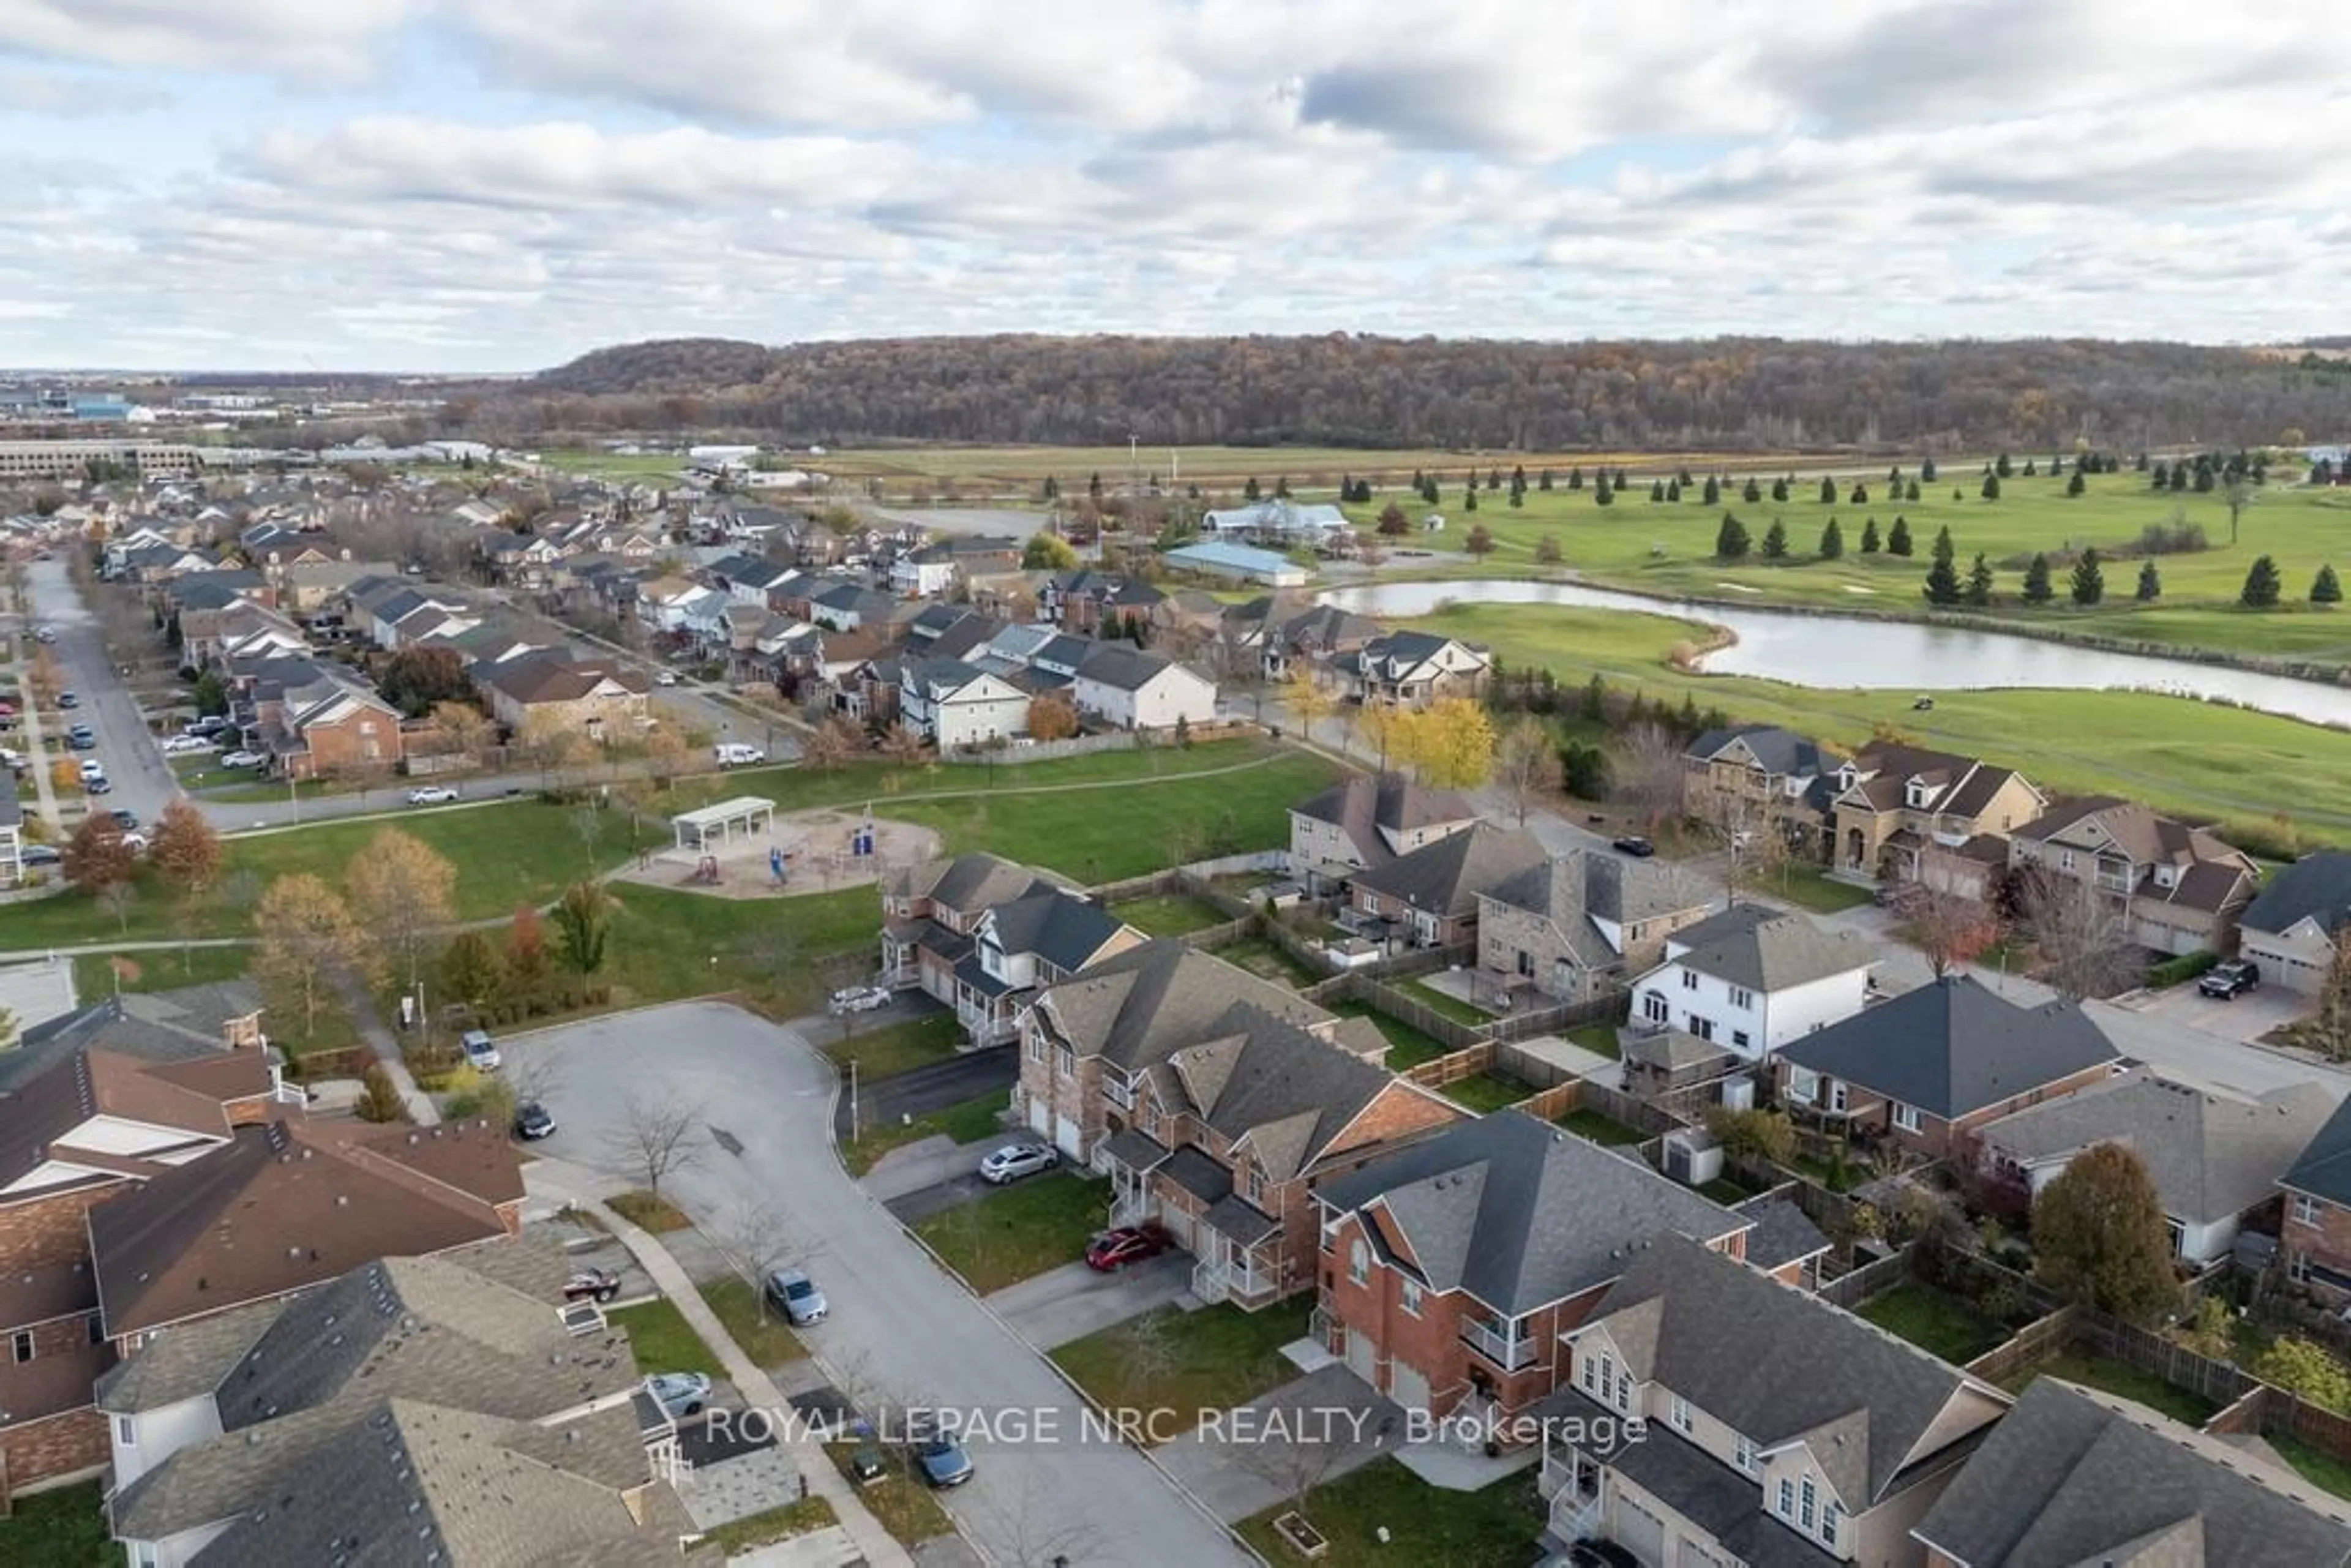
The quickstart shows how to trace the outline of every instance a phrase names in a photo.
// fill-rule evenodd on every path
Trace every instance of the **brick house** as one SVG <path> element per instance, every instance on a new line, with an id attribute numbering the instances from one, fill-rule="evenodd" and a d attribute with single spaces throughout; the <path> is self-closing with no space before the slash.
<path id="1" fill-rule="evenodd" d="M 1356 872 L 1349 882 L 1349 912 L 1342 923 L 1393 949 L 1398 946 L 1448 946 L 1475 940 L 1480 894 L 1546 862 L 1547 852 L 1534 836 L 1477 821 L 1465 831 L 1448 834 L 1390 862 Z"/>
<path id="2" fill-rule="evenodd" d="M 106 1424 L 92 1406 L 91 1386 L 117 1354 L 103 1330 L 89 1239 L 89 1216 L 153 1179 L 201 1163 L 231 1142 L 237 1128 L 273 1115 L 301 1115 L 301 1095 L 283 1089 L 270 1058 L 256 1039 L 238 1050 L 222 1037 L 130 1019 L 110 1001 L 26 1031 L 0 1072 L 0 1325 L 12 1351 L 0 1364 L 0 1470 L 12 1492 L 89 1473 L 106 1462 Z"/>
<path id="3" fill-rule="evenodd" d="M 1908 1533 L 2011 1402 L 2007 1395 L 1874 1325 L 1687 1239 L 1667 1233 L 1643 1246 L 1592 1314 L 1568 1334 L 1571 1379 L 1537 1409 L 1546 1419 L 1539 1490 L 1550 1501 L 1551 1532 L 1565 1541 L 1596 1536 L 1615 1542 L 1644 1564 L 1771 1564 L 1794 1568 L 1916 1563 L 1919 1552 Z"/>
<path id="4" fill-rule="evenodd" d="M 1795 733 L 1777 727 L 1756 724 L 1703 732 L 1687 746 L 1684 758 L 1687 774 L 1685 802 L 1691 813 L 1711 821 L 1761 827 L 1770 824 L 1801 831 L 1808 841 L 1816 833 L 1834 789 L 1834 779 L 1847 759 Z"/>
<path id="5" fill-rule="evenodd" d="M 1851 1135 L 1885 1141 L 1928 1157 L 1973 1157 L 1978 1134 L 1986 1124 L 2035 1104 L 2106 1082 L 2120 1068 L 2120 1052 L 2078 1004 L 2057 1001 L 2028 1008 L 2006 1000 L 1970 977 L 1949 975 L 1782 1047 L 1775 1066 L 1781 1103 L 1801 1117 Z"/>
<path id="6" fill-rule="evenodd" d="M 1964 1568 L 1998 1563 L 2011 1568 L 2064 1568 L 2090 1563 L 2134 1568 L 2194 1564 L 2198 1568 L 2264 1568 L 2291 1563 L 2311 1568 L 2342 1568 L 2351 1562 L 2351 1532 L 2339 1499 L 2313 1486 L 2277 1461 L 2123 1398 L 2045 1376 L 2033 1380 L 1909 1532 L 1925 1550 L 1925 1568 Z"/>
<path id="7" fill-rule="evenodd" d="M 1566 1375 L 1562 1335 L 1583 1321 L 1639 1246 L 1660 1233 L 1682 1234 L 1740 1257 L 1752 1222 L 1667 1177 L 1642 1162 L 1558 1130 L 1520 1111 L 1506 1110 L 1461 1123 L 1325 1184 L 1315 1197 L 1321 1215 L 1318 1312 L 1326 1345 L 1360 1377 L 1405 1408 L 1446 1417 L 1468 1401 L 1471 1409 L 1513 1418 L 1552 1390 Z"/>
<path id="8" fill-rule="evenodd" d="M 1628 977 L 1654 967 L 1663 959 L 1667 936 L 1708 916 L 1716 894 L 1713 886 L 1677 864 L 1578 850 L 1552 858 L 1479 895 L 1479 984 L 1501 997 L 1525 990 L 1562 1002 L 1585 1001 L 1622 987 Z"/>
<path id="9" fill-rule="evenodd" d="M 976 1045 L 1005 1044 L 1019 1033 L 1020 1015 L 1039 988 L 1055 985 L 1096 962 L 1143 943 L 1144 936 L 1059 878 L 976 851 L 949 861 L 925 862 L 891 874 L 883 883 L 883 976 L 885 984 L 915 987 L 951 1008 Z"/>
<path id="10" fill-rule="evenodd" d="M 2038 818 L 2046 807 L 2046 797 L 2020 774 L 1963 757 L 1890 743 L 1866 747 L 1831 775 L 1832 794 L 1823 821 L 1823 837 L 1836 870 L 1865 877 L 1917 880 L 1926 872 L 1955 881 L 1947 890 L 1985 897 L 1991 874 L 2007 864 L 2006 837 Z"/>
<path id="11" fill-rule="evenodd" d="M 298 707 L 290 707 L 285 727 L 276 733 L 264 732 L 275 769 L 284 778 L 307 779 L 396 770 L 405 757 L 405 741 L 399 711 L 368 691 L 348 687 Z"/>
<path id="12" fill-rule="evenodd" d="M 1355 872 L 1385 864 L 1449 835 L 1468 831 L 1481 820 L 1464 797 L 1453 791 L 1425 789 L 1398 772 L 1375 777 L 1353 773 L 1290 810 L 1290 872 L 1319 890 L 1344 883 Z"/>
<path id="13" fill-rule="evenodd" d="M 648 716 L 651 684 L 642 670 L 608 659 L 580 660 L 557 653 L 528 654 L 476 670 L 475 679 L 494 718 L 516 736 L 536 738 L 559 734 L 579 735 L 596 742 L 637 738 Z"/>
<path id="14" fill-rule="evenodd" d="M 1019 1097 L 1034 1128 L 1042 1112 L 1085 1098 L 1070 1121 L 1078 1128 L 1098 1124 L 1102 1134 L 1078 1155 L 1113 1177 L 1115 1223 L 1160 1222 L 1196 1260 L 1192 1294 L 1254 1310 L 1314 1284 L 1318 1223 L 1312 1197 L 1319 1186 L 1402 1144 L 1460 1119 L 1465 1112 L 1443 1096 L 1389 1072 L 1380 1059 L 1384 1042 L 1327 1023 L 1301 1021 L 1294 1003 L 1282 1015 L 1243 999 L 1213 972 L 1230 967 L 1181 947 L 1161 954 L 1154 943 L 1042 994 L 1029 1014 Z M 1155 990 L 1159 1016 L 1140 1025 L 1151 1042 L 1107 1062 L 1100 1051 L 1088 1057 L 1096 1092 L 1079 1090 L 1079 1047 L 1106 1018 L 1114 1040 L 1123 1015 Z"/>
<path id="15" fill-rule="evenodd" d="M 2142 805 L 2111 797 L 2094 797 L 2064 802 L 2014 831 L 2008 842 L 2010 869 L 2072 880 L 2125 909 L 2133 942 L 2174 956 L 2203 951 L 2228 953 L 2235 948 L 2237 915 L 2252 902 L 2259 879 L 2258 862 L 2207 831 L 2156 814 Z"/>
<path id="16" fill-rule="evenodd" d="M 2351 1306 L 2351 1100 L 2330 1114 L 2279 1181 L 2284 1195 L 2284 1213 L 2279 1239 L 2289 1277 L 2330 1305 Z"/>

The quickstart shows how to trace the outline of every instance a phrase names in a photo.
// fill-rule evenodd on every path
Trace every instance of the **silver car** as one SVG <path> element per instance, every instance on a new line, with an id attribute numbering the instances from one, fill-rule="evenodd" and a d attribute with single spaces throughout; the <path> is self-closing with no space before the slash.
<path id="1" fill-rule="evenodd" d="M 708 1404 L 712 1383 L 708 1376 L 700 1373 L 678 1372 L 647 1377 L 644 1387 L 673 1420 L 700 1415 Z"/>
<path id="2" fill-rule="evenodd" d="M 766 1283 L 766 1292 L 771 1303 L 783 1312 L 794 1327 L 804 1327 L 823 1322 L 829 1314 L 829 1305 L 822 1292 L 804 1271 L 790 1267 L 772 1271 Z"/>
<path id="3" fill-rule="evenodd" d="M 977 1172 L 981 1178 L 992 1185 L 1001 1185 L 1054 1169 L 1060 1163 L 1060 1153 L 1052 1147 L 1033 1144 L 1004 1145 L 980 1160 Z"/>

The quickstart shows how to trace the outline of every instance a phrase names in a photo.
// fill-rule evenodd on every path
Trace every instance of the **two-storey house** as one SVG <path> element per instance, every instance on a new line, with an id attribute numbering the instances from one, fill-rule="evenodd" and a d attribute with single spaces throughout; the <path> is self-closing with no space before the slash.
<path id="1" fill-rule="evenodd" d="M 1004 1044 L 1018 1033 L 1020 1015 L 1036 992 L 1145 940 L 1143 936 L 1079 891 L 1051 876 L 977 851 L 949 861 L 925 862 L 895 873 L 883 882 L 883 971 L 886 984 L 916 987 L 950 1007 L 977 1045 Z"/>
<path id="2" fill-rule="evenodd" d="M 2320 994 L 2334 966 L 2345 925 L 2351 921 L 2351 851 L 2316 851 L 2277 871 L 2238 916 L 2240 955 L 2257 964 L 2263 983 L 2279 985 L 2306 998 Z"/>
<path id="3" fill-rule="evenodd" d="M 1004 741 L 1027 732 L 1029 696 L 1008 682 L 958 658 L 908 655 L 898 660 L 897 709 L 906 726 L 944 752 Z"/>
<path id="4" fill-rule="evenodd" d="M 1443 697 L 1479 695 L 1493 666 L 1490 652 L 1481 646 L 1431 633 L 1399 630 L 1364 642 L 1358 654 L 1355 672 L 1361 697 L 1366 703 L 1419 708 Z"/>
<path id="5" fill-rule="evenodd" d="M 1587 1000 L 1624 986 L 1627 977 L 1661 962 L 1667 936 L 1707 917 L 1716 891 L 1695 874 L 1669 862 L 1631 859 L 1580 849 L 1555 856 L 1479 896 L 1479 983 L 1501 996 L 1528 991 L 1562 1003 Z"/>
<path id="6" fill-rule="evenodd" d="M 1633 982 L 1635 1027 L 1670 1030 L 1726 1047 L 1749 1061 L 1760 1061 L 1790 1040 L 1856 1014 L 1865 1007 L 1875 954 L 1867 938 L 1849 928 L 1825 929 L 1802 914 L 1740 904 L 1668 935 L 1662 965 Z"/>
<path id="7" fill-rule="evenodd" d="M 1506 1110 L 1460 1123 L 1323 1185 L 1316 1196 L 1322 1218 L 1318 1319 L 1327 1347 L 1365 1382 L 1405 1408 L 1447 1417 L 1467 1403 L 1472 1412 L 1514 1418 L 1558 1386 L 1568 1368 L 1562 1335 L 1584 1320 L 1642 1244 L 1661 1234 L 1680 1234 L 1739 1255 L 1752 1223 L 1635 1159 L 1561 1131 L 1518 1110 Z"/>
<path id="8" fill-rule="evenodd" d="M 1349 907 L 1343 922 L 1391 951 L 1403 946 L 1447 946 L 1475 941 L 1480 896 L 1547 862 L 1547 852 L 1535 836 L 1477 821 L 1465 831 L 1448 834 L 1394 860 L 1355 872 L 1349 883 Z"/>
<path id="9" fill-rule="evenodd" d="M 1686 803 L 1693 815 L 1741 831 L 1782 831 L 1802 835 L 1807 841 L 1816 832 L 1833 792 L 1834 776 L 1847 759 L 1815 742 L 1779 727 L 1753 724 L 1703 732 L 1686 747 Z"/>
<path id="10" fill-rule="evenodd" d="M 1075 671 L 1071 695 L 1078 711 L 1113 727 L 1129 730 L 1171 730 L 1180 723 L 1195 729 L 1216 722 L 1217 687 L 1213 682 L 1186 665 L 1119 642 L 1092 644 Z"/>
<path id="11" fill-rule="evenodd" d="M 2125 910 L 2132 941 L 2157 951 L 2179 956 L 2199 951 L 2228 952 L 2235 947 L 2237 917 L 2252 900 L 2260 878 L 2257 862 L 2205 831 L 2156 814 L 2143 805 L 2112 797 L 2092 797 L 2061 803 L 2012 831 L 2008 843 L 2011 870 L 2079 883 Z"/>
<path id="12" fill-rule="evenodd" d="M 1665 1233 L 1641 1246 L 1593 1312 L 1567 1334 L 1572 1382 L 1537 1409 L 1549 1418 L 1539 1489 L 1550 1498 L 1552 1532 L 1565 1541 L 1597 1536 L 1615 1542 L 1644 1564 L 1773 1564 L 1787 1568 L 1915 1563 L 1917 1550 L 1908 1534 L 2011 1403 L 2009 1396 L 1898 1338 L 1689 1239 Z"/>
<path id="13" fill-rule="evenodd" d="M 1989 894 L 1991 876 L 2007 866 L 2007 837 L 2043 813 L 2046 798 L 2019 773 L 1967 758 L 1895 744 L 1870 745 L 1836 768 L 1823 832 L 1836 869 L 1855 875 L 1896 881 L 1940 880 L 1952 883 L 1944 890 L 1980 898 Z"/>
<path id="14" fill-rule="evenodd" d="M 1450 835 L 1467 831 L 1479 821 L 1474 808 L 1458 792 L 1426 789 L 1398 772 L 1375 777 L 1353 773 L 1290 810 L 1289 865 L 1291 873 L 1319 892 L 1342 885 L 1361 870 L 1383 866 Z"/>
<path id="15" fill-rule="evenodd" d="M 531 653 L 474 669 L 474 679 L 487 701 L 493 717 L 517 737 L 531 742 L 558 735 L 576 735 L 595 743 L 632 741 L 642 734 L 649 715 L 651 682 L 639 667 L 612 659 L 573 659 L 567 652 Z"/>
<path id="16" fill-rule="evenodd" d="M 2280 1179 L 2285 1204 L 2279 1239 L 2288 1277 L 2320 1300 L 2335 1306 L 2351 1307 L 2351 1100 L 2333 1111 Z"/>

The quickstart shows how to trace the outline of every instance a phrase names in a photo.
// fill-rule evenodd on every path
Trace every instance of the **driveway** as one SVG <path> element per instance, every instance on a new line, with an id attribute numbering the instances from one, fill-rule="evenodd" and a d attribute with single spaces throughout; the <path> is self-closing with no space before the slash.
<path id="1" fill-rule="evenodd" d="M 1341 1364 L 1333 1364 L 1293 1381 L 1170 1442 L 1158 1450 L 1161 1461 L 1227 1523 L 1237 1522 L 1395 1450 L 1406 1436 L 1404 1413 Z"/>
<path id="2" fill-rule="evenodd" d="M 935 1112 L 996 1092 L 1008 1096 L 1019 1077 L 1018 1050 L 1008 1047 L 970 1052 L 877 1082 L 860 1082 L 857 1115 L 867 1128 Z M 845 1092 L 834 1112 L 835 1136 L 850 1137 L 850 1104 Z M 896 1010 L 904 1004 L 893 1003 L 892 1009 L 876 1015 L 885 1021 L 900 1021 Z M 928 1009 L 907 1008 L 904 1017 L 917 1017 Z M 833 1037 L 829 1030 L 821 1038 L 829 1044 Z"/>
<path id="3" fill-rule="evenodd" d="M 559 1063 L 557 1086 L 545 1096 L 561 1128 L 545 1145 L 550 1155 L 628 1176 L 612 1139 L 628 1123 L 631 1096 L 668 1096 L 700 1110 L 712 1141 L 663 1182 L 664 1193 L 706 1223 L 723 1223 L 746 1199 L 765 1199 L 781 1213 L 797 1253 L 827 1292 L 831 1317 L 804 1337 L 826 1375 L 865 1406 L 925 1404 L 987 1416 L 992 1429 L 967 1434 L 977 1477 L 942 1500 L 986 1556 L 1004 1563 L 1042 1562 L 1061 1552 L 1083 1564 L 1229 1563 L 1246 1561 L 1224 1534 L 1143 1456 L 1120 1445 L 1080 1441 L 1081 1401 L 1009 1327 L 951 1281 L 841 1169 L 827 1137 L 834 1087 L 829 1065 L 794 1032 L 720 1004 L 682 1004 L 502 1040 L 502 1047 L 517 1064 Z M 1019 1440 L 1014 1419 L 1053 1427 L 1059 1441 Z"/>
<path id="4" fill-rule="evenodd" d="M 1193 1260 L 1186 1255 L 1171 1252 L 1111 1274 L 1099 1273 L 1081 1261 L 1067 1264 L 992 1293 L 986 1303 L 1031 1345 L 1045 1352 L 1178 1301 L 1188 1292 Z"/>
<path id="5" fill-rule="evenodd" d="M 98 623 L 61 559 L 31 562 L 29 571 L 36 622 L 53 625 L 58 636 L 49 649 L 60 668 L 62 687 L 78 697 L 78 707 L 58 714 L 57 725 L 43 722 L 44 745 L 52 759 L 58 756 L 95 757 L 102 762 L 114 789 L 108 795 L 90 799 L 94 808 L 131 810 L 145 823 L 152 823 L 181 791 L 133 696 L 107 657 Z M 99 743 L 95 752 L 73 754 L 65 748 L 64 730 L 76 723 L 90 725 Z"/>
<path id="6" fill-rule="evenodd" d="M 2229 1040 L 2252 1041 L 2307 1014 L 2314 1005 L 2311 999 L 2283 987 L 2265 987 L 2230 1000 L 2202 996 L 2193 984 L 2177 986 L 2148 995 L 2128 1009 L 2143 1017 L 2158 1019 Z"/>

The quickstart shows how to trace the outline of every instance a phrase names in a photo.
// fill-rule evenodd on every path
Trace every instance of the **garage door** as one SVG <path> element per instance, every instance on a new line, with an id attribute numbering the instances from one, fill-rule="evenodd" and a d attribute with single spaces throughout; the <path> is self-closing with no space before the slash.
<path id="1" fill-rule="evenodd" d="M 1032 1131 L 1042 1136 L 1050 1134 L 1052 1115 L 1050 1105 L 1049 1102 L 1040 1098 L 1031 1097 L 1029 1102 L 1028 1113 L 1029 1124 Z"/>
<path id="2" fill-rule="evenodd" d="M 1614 1500 L 1612 1534 L 1614 1540 L 1632 1552 L 1647 1568 L 1664 1568 L 1665 1521 L 1619 1495 Z"/>
<path id="3" fill-rule="evenodd" d="M 1408 1411 L 1426 1412 L 1429 1402 L 1429 1384 L 1426 1374 L 1398 1360 L 1391 1364 L 1391 1382 L 1390 1396 L 1397 1405 Z"/>
<path id="4" fill-rule="evenodd" d="M 1377 1355 L 1375 1343 L 1370 1335 L 1349 1329 L 1346 1333 L 1344 1357 L 1348 1368 L 1367 1384 L 1376 1388 L 1376 1370 Z"/>

